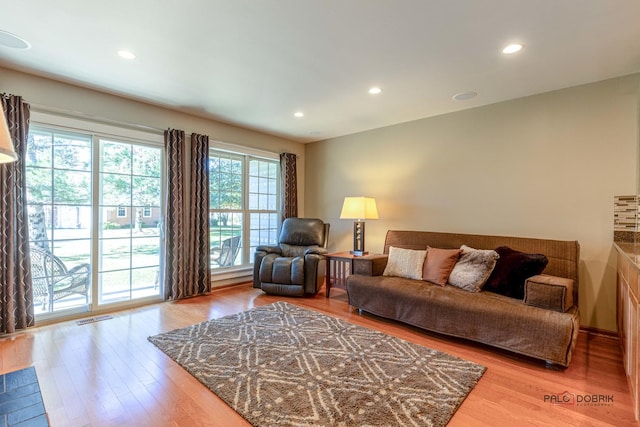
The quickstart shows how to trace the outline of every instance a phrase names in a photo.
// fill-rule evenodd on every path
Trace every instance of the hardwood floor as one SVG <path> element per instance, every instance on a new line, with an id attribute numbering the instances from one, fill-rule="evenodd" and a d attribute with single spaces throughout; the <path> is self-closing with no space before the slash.
<path id="1" fill-rule="evenodd" d="M 284 299 L 292 303 L 337 317 L 482 364 L 489 369 L 452 418 L 449 426 L 635 426 L 630 395 L 622 364 L 619 342 L 610 337 L 581 333 L 570 368 L 563 370 L 546 369 L 543 363 L 464 341 L 427 333 L 418 329 L 358 312 L 348 305 L 344 291 L 333 289 L 331 298 L 326 299 L 323 292 L 312 298 L 270 297 L 246 284 L 215 291 L 211 295 L 113 313 L 113 319 L 80 326 L 73 321 L 40 327 L 0 340 L 0 374 L 33 365 L 36 369 L 46 410 L 53 426 L 247 426 L 247 422 L 148 341 L 148 336 Z M 545 400 L 545 395 L 556 395 L 566 391 L 579 397 L 599 395 L 612 396 L 613 402 L 602 405 L 555 405 Z"/>

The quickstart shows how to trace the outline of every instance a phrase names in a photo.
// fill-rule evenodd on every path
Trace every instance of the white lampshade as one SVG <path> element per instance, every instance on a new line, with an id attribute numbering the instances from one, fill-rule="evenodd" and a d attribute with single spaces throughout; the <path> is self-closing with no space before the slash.
<path id="1" fill-rule="evenodd" d="M 10 136 L 4 112 L 0 105 L 0 163 L 7 163 L 15 161 L 18 159 L 16 152 L 15 152 L 11 137 Z"/>
<path id="2" fill-rule="evenodd" d="M 378 219 L 378 214 L 375 199 L 368 197 L 345 197 L 340 217 L 340 219 L 357 219 L 361 220 L 370 219 Z"/>

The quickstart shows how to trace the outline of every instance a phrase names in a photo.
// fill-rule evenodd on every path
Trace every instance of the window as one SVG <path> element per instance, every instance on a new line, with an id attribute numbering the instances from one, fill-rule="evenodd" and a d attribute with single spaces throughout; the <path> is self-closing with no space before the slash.
<path id="1" fill-rule="evenodd" d="M 213 269 L 250 265 L 253 261 L 253 255 L 257 245 L 273 244 L 277 242 L 279 188 L 277 179 L 279 164 L 277 160 L 246 154 L 210 149 L 210 223 L 211 265 Z"/>
<path id="2" fill-rule="evenodd" d="M 37 124 L 30 127 L 26 161 L 26 179 L 36 316 L 73 311 L 87 311 L 102 305 L 148 297 L 160 297 L 160 289 L 158 280 L 161 263 L 160 252 L 161 240 L 158 225 L 161 219 L 161 194 L 162 146 L 148 142 L 101 136 L 88 131 L 71 131 Z"/>
<path id="3" fill-rule="evenodd" d="M 77 307 L 87 304 L 91 295 L 89 270 L 84 268 L 91 264 L 92 190 L 92 156 L 93 142 L 91 136 L 68 132 L 57 132 L 33 127 L 28 136 L 26 162 L 26 175 L 28 211 L 35 310 L 36 314 L 61 309 Z M 64 290 L 75 284 L 77 293 L 65 295 Z M 66 273 L 83 270 L 82 274 L 72 276 Z"/>

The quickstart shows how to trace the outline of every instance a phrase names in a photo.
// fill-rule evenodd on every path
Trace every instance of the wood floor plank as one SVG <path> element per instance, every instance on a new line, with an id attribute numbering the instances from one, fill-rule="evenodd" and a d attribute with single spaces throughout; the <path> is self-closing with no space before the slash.
<path id="1" fill-rule="evenodd" d="M 328 300 L 322 291 L 313 298 L 292 298 L 269 296 L 247 284 L 215 291 L 208 296 L 158 304 L 113 313 L 113 319 L 80 326 L 71 321 L 34 328 L 0 340 L 0 374 L 30 366 L 36 367 L 44 403 L 52 426 L 213 426 L 228 427 L 249 425 L 245 420 L 147 340 L 149 336 L 282 300 L 336 317 L 487 366 L 486 373 L 452 418 L 450 426 L 634 426 L 631 397 L 623 368 L 619 341 L 610 337 L 580 333 L 571 366 L 563 370 L 547 369 L 543 363 L 478 344 L 426 332 L 410 326 L 359 312 L 347 304 L 344 291 L 336 289 Z M 565 391 L 581 396 L 594 395 L 611 395 L 614 403 L 607 405 L 555 405 L 545 400 L 545 395 L 558 394 Z"/>

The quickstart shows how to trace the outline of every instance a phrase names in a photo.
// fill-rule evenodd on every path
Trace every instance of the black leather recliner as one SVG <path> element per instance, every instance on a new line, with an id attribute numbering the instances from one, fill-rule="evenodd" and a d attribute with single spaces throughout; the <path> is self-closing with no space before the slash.
<path id="1" fill-rule="evenodd" d="M 325 224 L 321 219 L 297 218 L 288 218 L 283 221 L 278 246 L 257 246 L 254 261 L 253 288 L 260 288 L 268 294 L 299 296 L 307 294 L 316 294 L 322 286 L 326 273 L 326 260 L 325 256 L 330 224 Z"/>

